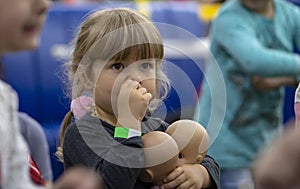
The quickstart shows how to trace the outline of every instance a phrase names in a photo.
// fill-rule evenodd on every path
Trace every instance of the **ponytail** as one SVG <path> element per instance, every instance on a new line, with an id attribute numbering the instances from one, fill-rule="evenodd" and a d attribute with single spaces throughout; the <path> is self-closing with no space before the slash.
<path id="1" fill-rule="evenodd" d="M 64 138 L 65 132 L 68 126 L 71 124 L 72 118 L 74 115 L 74 118 L 78 120 L 88 113 L 91 113 L 92 110 L 95 105 L 94 106 L 94 101 L 92 97 L 82 95 L 77 98 L 73 99 L 70 106 L 71 110 L 65 116 L 62 122 L 61 127 L 60 138 L 59 145 L 55 154 L 58 158 L 59 160 L 63 162 L 63 148 Z"/>
<path id="2" fill-rule="evenodd" d="M 65 116 L 62 122 L 61 127 L 60 135 L 59 146 L 58 146 L 56 151 L 55 154 L 58 157 L 59 161 L 63 162 L 63 148 L 64 138 L 65 132 L 67 128 L 71 123 L 71 120 L 73 115 L 72 111 L 69 111 Z"/>

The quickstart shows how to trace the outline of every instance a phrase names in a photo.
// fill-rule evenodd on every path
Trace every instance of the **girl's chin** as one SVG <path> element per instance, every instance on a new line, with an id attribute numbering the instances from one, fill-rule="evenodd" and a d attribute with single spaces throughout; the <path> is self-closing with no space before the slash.
<path id="1" fill-rule="evenodd" d="M 35 46 L 36 47 L 38 45 L 40 36 L 40 30 L 36 29 L 30 29 L 32 30 L 27 29 L 29 30 L 24 30 L 23 35 L 24 38 L 27 43 Z"/>
<path id="2" fill-rule="evenodd" d="M 25 44 L 24 44 L 26 49 L 30 50 L 34 49 L 38 47 L 39 43 L 40 39 L 39 41 L 38 35 L 37 37 L 28 38 L 28 40 L 26 40 Z"/>

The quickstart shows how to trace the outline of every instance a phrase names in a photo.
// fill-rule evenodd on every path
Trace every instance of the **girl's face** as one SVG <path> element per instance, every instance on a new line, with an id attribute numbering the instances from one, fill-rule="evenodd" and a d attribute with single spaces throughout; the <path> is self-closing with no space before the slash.
<path id="1" fill-rule="evenodd" d="M 101 75 L 99 75 L 96 83 L 95 94 L 95 102 L 98 107 L 103 111 L 109 114 L 115 116 L 112 108 L 112 100 L 117 99 L 118 94 L 120 88 L 125 81 L 129 79 L 136 81 L 151 94 L 154 95 L 156 91 L 156 81 L 155 77 L 156 71 L 156 64 L 157 64 L 155 59 L 149 59 L 136 61 L 131 59 L 127 59 L 120 61 L 111 61 L 107 63 L 101 61 L 96 63 L 98 65 L 105 65 L 100 68 L 94 70 L 102 70 L 97 73 Z"/>
<path id="2" fill-rule="evenodd" d="M 0 51 L 1 53 L 5 52 L 21 50 L 30 49 L 36 48 L 39 42 L 39 36 L 41 29 L 46 17 L 46 13 L 50 3 L 48 0 L 0 0 Z"/>

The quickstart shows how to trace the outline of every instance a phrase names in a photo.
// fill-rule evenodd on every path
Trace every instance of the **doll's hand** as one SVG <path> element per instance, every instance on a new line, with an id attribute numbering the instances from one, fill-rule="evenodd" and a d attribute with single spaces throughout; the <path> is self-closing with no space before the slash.
<path id="1" fill-rule="evenodd" d="M 164 189 L 169 189 L 173 188 L 180 189 L 199 189 L 208 187 L 209 183 L 209 175 L 207 171 L 202 165 L 198 164 L 185 164 L 179 167 L 178 167 L 173 171 L 164 179 L 165 183 L 161 187 Z"/>
<path id="2" fill-rule="evenodd" d="M 117 102 L 118 110 L 118 124 L 125 127 L 130 128 L 137 130 L 140 130 L 140 122 L 143 118 L 144 117 L 148 107 L 150 99 L 152 98 L 152 95 L 144 88 L 136 81 L 130 80 L 132 79 L 127 79 L 121 87 L 120 90 Z"/>

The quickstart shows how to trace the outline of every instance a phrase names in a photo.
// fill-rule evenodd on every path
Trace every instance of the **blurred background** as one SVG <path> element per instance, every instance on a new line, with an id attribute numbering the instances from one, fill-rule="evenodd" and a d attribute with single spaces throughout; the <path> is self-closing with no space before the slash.
<path id="1" fill-rule="evenodd" d="M 146 0 L 124 1 L 66 0 L 60 1 L 56 0 L 49 11 L 47 20 L 41 35 L 41 44 L 39 48 L 33 51 L 26 51 L 15 54 L 9 54 L 2 57 L 4 78 L 19 94 L 20 111 L 25 112 L 38 121 L 42 126 L 47 137 L 49 147 L 54 180 L 60 175 L 63 170 L 63 165 L 57 159 L 54 154 L 58 141 L 60 128 L 60 124 L 66 112 L 69 111 L 69 100 L 65 95 L 63 90 L 64 86 L 61 80 L 61 76 L 62 64 L 69 59 L 73 47 L 69 45 L 76 33 L 77 27 L 87 14 L 95 10 L 116 7 L 128 7 L 136 9 L 150 17 L 155 22 L 171 25 L 168 27 L 158 27 L 166 44 L 165 57 L 167 74 L 171 80 L 172 89 L 168 97 L 164 102 L 165 106 L 165 114 L 164 119 L 170 123 L 180 118 L 187 118 L 192 119 L 197 98 L 200 92 L 199 90 L 203 76 L 203 70 L 205 67 L 205 61 L 209 54 L 207 47 L 209 44 L 209 27 L 224 0 L 203 0 L 191 1 L 185 0 L 151 1 Z M 294 88 L 286 88 L 286 93 L 284 111 L 284 123 L 293 122 L 294 118 L 293 106 L 294 100 Z M 291 2 L 300 5 L 300 0 L 291 0 Z"/>

